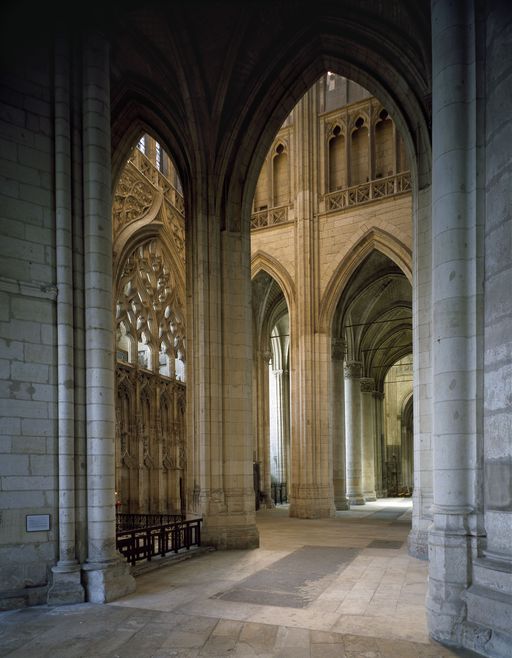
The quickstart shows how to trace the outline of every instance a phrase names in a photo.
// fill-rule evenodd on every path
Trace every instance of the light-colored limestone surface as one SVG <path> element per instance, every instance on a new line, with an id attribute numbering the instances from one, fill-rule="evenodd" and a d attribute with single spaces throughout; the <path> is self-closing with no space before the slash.
<path id="1" fill-rule="evenodd" d="M 87 604 L 51 608 L 47 606 L 3 613 L 0 617 L 0 655 L 22 658 L 37 655 L 41 658 L 114 656 L 145 658 L 166 658 L 172 656 L 265 656 L 323 658 L 441 658 L 474 654 L 444 647 L 428 640 L 424 603 L 426 588 L 427 564 L 407 555 L 406 538 L 410 525 L 411 503 L 403 499 L 382 499 L 350 511 L 337 512 L 335 519 L 304 520 L 288 517 L 286 506 L 258 512 L 257 519 L 261 540 L 259 549 L 211 552 L 137 577 L 137 592 L 106 606 Z M 315 585 L 315 600 L 304 608 L 297 608 L 230 601 L 217 598 L 250 577 L 258 576 L 271 566 L 305 546 L 356 551 L 355 558 L 344 567 L 330 572 Z M 379 543 L 387 548 L 370 547 Z"/>

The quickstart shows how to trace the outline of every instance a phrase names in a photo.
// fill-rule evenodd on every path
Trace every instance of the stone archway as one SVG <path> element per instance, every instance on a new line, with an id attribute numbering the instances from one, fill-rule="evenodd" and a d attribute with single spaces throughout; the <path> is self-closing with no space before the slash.
<path id="1" fill-rule="evenodd" d="M 259 488 L 260 498 L 255 505 L 258 510 L 260 503 L 270 508 L 273 503 L 286 501 L 290 478 L 290 343 L 292 338 L 290 334 L 290 311 L 283 291 L 276 279 L 260 269 L 252 280 L 252 295 L 254 343 L 253 375 L 253 406 L 255 433 L 255 464 L 259 474 Z"/>

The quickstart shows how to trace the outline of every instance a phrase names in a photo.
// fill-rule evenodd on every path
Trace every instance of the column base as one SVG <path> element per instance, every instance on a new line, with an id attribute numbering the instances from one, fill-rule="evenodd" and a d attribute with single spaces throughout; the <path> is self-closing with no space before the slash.
<path id="1" fill-rule="evenodd" d="M 297 487 L 290 497 L 289 516 L 291 517 L 309 519 L 332 518 L 335 516 L 335 507 L 332 497 L 326 497 L 326 488 L 301 486 L 303 487 Z"/>
<path id="2" fill-rule="evenodd" d="M 426 606 L 429 634 L 437 641 L 456 646 L 462 646 L 462 639 L 463 623 L 467 617 L 466 604 L 462 597 L 468 586 L 468 578 L 470 554 L 470 537 L 460 532 L 440 529 L 439 524 L 437 528 L 431 529 L 429 533 L 429 571 L 428 590 Z M 452 517 L 439 515 L 441 521 L 453 528 L 462 527 L 463 519 L 454 515 Z"/>
<path id="3" fill-rule="evenodd" d="M 421 530 L 414 528 L 412 528 L 408 536 L 408 553 L 409 555 L 418 559 L 428 561 L 428 531 Z"/>
<path id="4" fill-rule="evenodd" d="M 354 506 L 363 505 L 365 504 L 365 500 L 363 495 L 361 494 L 348 494 L 348 497 L 350 506 Z"/>
<path id="5" fill-rule="evenodd" d="M 462 594 L 467 606 L 467 622 L 462 641 L 464 647 L 485 655 L 501 658 L 509 658 L 512 645 L 512 562 L 508 556 L 498 558 L 485 556 L 474 559 L 473 564 L 473 581 L 470 587 Z"/>
<path id="6" fill-rule="evenodd" d="M 83 563 L 82 568 L 87 598 L 87 601 L 94 603 L 106 603 L 117 599 L 135 591 L 136 587 L 135 580 L 131 574 L 131 567 L 121 558 L 117 558 L 104 562 L 92 563 Z"/>
<path id="7" fill-rule="evenodd" d="M 349 510 L 350 508 L 350 503 L 348 498 L 344 496 L 344 497 L 335 498 L 334 503 L 336 512 L 337 511 L 342 511 Z"/>
<path id="8" fill-rule="evenodd" d="M 52 583 L 47 594 L 47 605 L 67 605 L 85 602 L 85 591 L 81 581 L 80 565 L 57 565 L 52 568 Z"/>
<path id="9" fill-rule="evenodd" d="M 215 515 L 204 518 L 201 534 L 201 541 L 202 545 L 212 546 L 219 550 L 242 549 L 253 549 L 259 547 L 259 534 L 255 522 L 252 522 L 246 518 L 240 519 L 235 516 L 221 515 Z"/>
<path id="10" fill-rule="evenodd" d="M 364 492 L 363 496 L 366 503 L 367 502 L 373 502 L 377 500 L 377 497 L 375 491 L 370 491 L 368 492 Z"/>

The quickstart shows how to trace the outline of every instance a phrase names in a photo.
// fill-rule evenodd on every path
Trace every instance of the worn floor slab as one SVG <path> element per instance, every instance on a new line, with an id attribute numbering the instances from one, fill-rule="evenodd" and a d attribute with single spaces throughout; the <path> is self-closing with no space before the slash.
<path id="1" fill-rule="evenodd" d="M 211 552 L 137 577 L 137 592 L 109 605 L 85 604 L 55 608 L 43 607 L 0 613 L 0 656 L 23 658 L 152 658 L 212 656 L 300 658 L 427 658 L 476 655 L 468 652 L 449 649 L 428 640 L 424 603 L 426 590 L 427 564 L 407 556 L 406 543 L 411 502 L 402 500 L 380 500 L 353 511 L 338 512 L 336 519 L 312 520 L 289 519 L 285 507 L 257 512 L 262 546 L 252 551 Z"/>

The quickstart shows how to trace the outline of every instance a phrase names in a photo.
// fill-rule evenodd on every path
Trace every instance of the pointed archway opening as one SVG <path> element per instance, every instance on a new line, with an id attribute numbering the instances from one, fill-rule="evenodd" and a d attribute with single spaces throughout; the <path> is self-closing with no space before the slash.
<path id="1" fill-rule="evenodd" d="M 185 228 L 184 203 L 181 184 L 176 167 L 158 139 L 144 132 L 138 138 L 117 178 L 113 194 L 113 263 L 114 317 L 116 352 L 116 509 L 118 530 L 158 524 L 187 512 L 188 502 L 184 483 L 187 479 L 186 407 L 186 308 L 184 232 Z"/>
<path id="2" fill-rule="evenodd" d="M 334 332 L 328 318 L 333 316 L 337 298 L 360 261 L 377 245 L 382 248 L 381 255 L 398 253 L 398 261 L 411 279 L 412 223 L 411 178 L 404 140 L 386 108 L 362 86 L 331 71 L 319 78 L 288 115 L 272 142 L 261 168 L 252 203 L 251 228 L 251 257 L 261 254 L 287 274 L 281 278 L 294 282 L 294 292 L 289 321 L 294 337 L 290 343 L 292 388 L 290 402 L 291 481 L 287 489 L 291 515 L 306 518 L 333 516 L 335 509 L 343 509 L 346 502 L 343 441 L 333 437 L 344 436 L 344 410 L 337 409 L 335 400 L 339 397 L 340 359 L 330 369 L 324 365 L 338 351 L 343 331 Z M 371 261 L 368 268 L 383 269 L 382 263 Z M 368 337 L 365 350 L 377 350 Z M 374 483 L 366 496 L 376 496 Z M 377 362 L 378 358 L 368 352 L 367 359 Z M 409 283 L 409 317 L 411 295 Z M 383 333 L 375 332 L 375 339 Z"/>
<path id="3" fill-rule="evenodd" d="M 345 456 L 346 483 L 338 477 L 338 486 L 345 487 L 350 506 L 359 505 L 392 495 L 397 497 L 402 484 L 400 462 L 402 452 L 393 447 L 402 443 L 390 418 L 394 408 L 390 400 L 397 400 L 398 390 L 403 397 L 405 388 L 408 396 L 412 390 L 412 287 L 405 274 L 389 257 L 374 248 L 353 271 L 339 299 L 334 319 L 333 334 L 343 346 L 344 382 L 335 389 L 343 393 L 332 404 L 344 411 L 344 423 L 338 423 L 338 434 L 333 436 L 333 450 L 340 460 Z M 402 368 L 408 370 L 402 388 L 393 382 L 392 373 Z M 395 414 L 403 412 L 401 407 Z"/>
<path id="4" fill-rule="evenodd" d="M 264 270 L 260 270 L 252 280 L 253 332 L 254 340 L 253 375 L 253 389 L 254 457 L 255 508 L 270 507 L 287 503 L 290 478 L 290 318 L 288 306 L 284 293 L 276 279 Z"/>
<path id="5" fill-rule="evenodd" d="M 413 361 L 411 354 L 401 358 L 392 365 L 387 372 L 384 381 L 384 409 L 383 466 L 382 470 L 383 485 L 388 497 L 411 497 L 413 492 L 414 455 L 413 446 Z"/>

